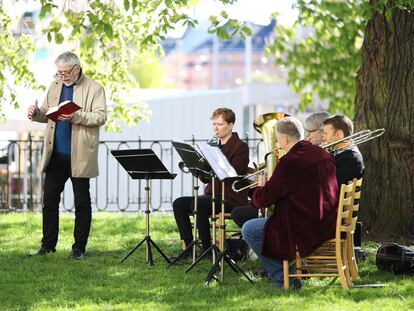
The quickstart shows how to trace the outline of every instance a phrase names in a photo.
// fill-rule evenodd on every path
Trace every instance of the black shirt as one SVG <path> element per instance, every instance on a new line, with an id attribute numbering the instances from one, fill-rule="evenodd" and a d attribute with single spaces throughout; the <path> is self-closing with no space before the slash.
<path id="1" fill-rule="evenodd" d="M 347 184 L 355 178 L 359 179 L 363 176 L 365 167 L 364 165 L 363 158 L 358 148 L 355 146 L 349 149 L 343 151 L 339 151 L 333 154 L 333 158 L 335 162 L 336 168 L 336 175 L 339 189 L 342 184 Z"/>

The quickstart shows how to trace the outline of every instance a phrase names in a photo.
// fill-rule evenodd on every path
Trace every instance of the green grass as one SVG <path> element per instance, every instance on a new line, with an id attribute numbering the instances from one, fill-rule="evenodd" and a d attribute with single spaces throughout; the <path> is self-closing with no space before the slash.
<path id="1" fill-rule="evenodd" d="M 60 232 L 57 253 L 38 258 L 28 258 L 26 252 L 37 250 L 40 244 L 41 232 L 41 214 L 28 213 L 0 214 L 0 310 L 210 310 L 414 310 L 414 279 L 409 276 L 398 276 L 377 271 L 374 263 L 375 251 L 378 245 L 374 243 L 365 243 L 364 248 L 368 255 L 368 259 L 360 264 L 361 284 L 380 283 L 386 286 L 381 288 L 352 288 L 346 292 L 342 291 L 337 280 L 333 286 L 328 286 L 330 279 L 305 281 L 302 290 L 285 292 L 271 287 L 268 279 L 255 279 L 255 284 L 250 284 L 226 266 L 224 283 L 220 285 L 213 282 L 208 286 L 203 285 L 211 262 L 206 261 L 189 273 L 183 273 L 189 264 L 184 264 L 167 269 L 165 261 L 160 257 L 152 267 L 131 258 L 119 265 L 119 260 L 144 236 L 144 216 L 115 213 L 95 213 L 86 255 L 84 261 L 74 262 L 67 259 L 72 244 L 73 216 L 68 214 L 61 214 Z M 177 254 L 180 249 L 180 243 L 172 215 L 153 214 L 151 221 L 151 236 L 167 255 Z M 259 266 L 259 262 L 242 262 L 241 267 L 247 271 Z M 144 247 L 136 252 L 136 257 L 144 258 Z"/>

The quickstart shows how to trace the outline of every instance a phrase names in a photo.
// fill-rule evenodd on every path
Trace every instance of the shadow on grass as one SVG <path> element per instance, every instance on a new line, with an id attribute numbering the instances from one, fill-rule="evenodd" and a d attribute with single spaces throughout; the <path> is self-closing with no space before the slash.
<path id="1" fill-rule="evenodd" d="M 303 289 L 299 292 L 285 292 L 271 287 L 268 280 L 258 280 L 252 285 L 226 267 L 224 284 L 219 286 L 213 282 L 211 286 L 204 286 L 204 280 L 211 265 L 210 261 L 203 261 L 199 267 L 187 274 L 183 271 L 188 267 L 189 262 L 167 269 L 167 265 L 160 257 L 152 267 L 131 258 L 120 265 L 119 260 L 125 253 L 125 249 L 119 248 L 112 251 L 102 251 L 91 249 L 83 261 L 76 262 L 68 260 L 66 252 L 61 252 L 43 257 L 28 258 L 20 252 L 2 252 L 0 258 L 2 279 L 0 309 L 27 309 L 47 307 L 52 308 L 76 308 L 84 306 L 93 306 L 106 305 L 123 309 L 142 307 L 141 309 L 156 307 L 159 309 L 178 310 L 185 308 L 209 309 L 213 306 L 231 306 L 243 302 L 247 310 L 249 306 L 262 306 L 266 309 L 274 305 L 276 299 L 283 306 L 294 297 L 299 305 L 304 298 L 320 299 L 322 297 L 340 296 L 342 300 L 359 303 L 366 302 L 375 305 L 384 299 L 398 295 L 400 300 L 411 300 L 412 285 L 400 289 L 399 282 L 405 279 L 385 273 L 374 272 L 367 276 L 362 275 L 364 282 L 384 282 L 388 287 L 378 288 L 355 288 L 344 294 L 337 283 L 325 289 L 326 282 L 305 281 Z M 144 258 L 144 249 L 136 251 L 136 257 Z M 248 271 L 248 267 L 257 263 L 241 263 L 244 270 Z M 296 304 L 289 302 L 290 307 Z M 9 263 L 17 264 L 12 267 Z M 244 310 L 242 304 L 239 309 Z"/>
<path id="2" fill-rule="evenodd" d="M 157 259 L 152 267 L 131 258 L 120 265 L 119 261 L 144 237 L 143 224 L 143 217 L 134 217 L 114 215 L 96 215 L 94 221 L 85 259 L 78 262 L 67 260 L 72 240 L 73 218 L 66 216 L 61 218 L 62 223 L 57 253 L 43 257 L 27 258 L 25 254 L 28 248 L 38 245 L 41 224 L 39 216 L 29 217 L 29 223 L 17 221 L 19 216 L 6 216 L 10 218 L 2 221 L 5 226 L 0 239 L 0 310 L 31 309 L 53 310 L 60 309 L 112 310 L 184 310 L 194 308 L 201 310 L 273 310 L 277 309 L 290 310 L 371 310 L 414 309 L 411 299 L 414 288 L 414 280 L 406 276 L 398 276 L 378 271 L 375 266 L 374 257 L 370 254 L 367 261 L 360 264 L 361 283 L 383 283 L 387 287 L 377 288 L 352 288 L 347 292 L 343 292 L 337 280 L 332 286 L 326 287 L 330 280 L 316 280 L 304 281 L 302 290 L 297 292 L 274 289 L 268 279 L 256 279 L 253 285 L 225 266 L 225 282 L 219 285 L 214 282 L 209 286 L 203 285 L 212 262 L 204 261 L 188 274 L 184 273 L 190 262 L 167 269 L 167 265 L 163 258 Z M 181 249 L 173 218 L 161 216 L 152 218 L 152 237 L 167 256 L 178 254 Z M 259 266 L 259 262 L 244 262 L 239 265 L 247 272 Z M 142 246 L 133 256 L 144 259 L 146 247 Z M 158 257 L 156 250 L 153 256 Z"/>

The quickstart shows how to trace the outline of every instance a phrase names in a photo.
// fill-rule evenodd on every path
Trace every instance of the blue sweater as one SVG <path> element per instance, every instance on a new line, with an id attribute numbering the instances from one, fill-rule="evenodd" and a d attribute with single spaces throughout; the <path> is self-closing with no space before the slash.
<path id="1" fill-rule="evenodd" d="M 54 148 L 53 152 L 60 155 L 71 156 L 71 131 L 72 125 L 70 121 L 62 121 L 56 120 L 56 124 L 54 144 Z M 67 100 L 73 100 L 73 85 L 67 86 L 63 84 L 61 93 L 60 98 L 60 103 Z"/>

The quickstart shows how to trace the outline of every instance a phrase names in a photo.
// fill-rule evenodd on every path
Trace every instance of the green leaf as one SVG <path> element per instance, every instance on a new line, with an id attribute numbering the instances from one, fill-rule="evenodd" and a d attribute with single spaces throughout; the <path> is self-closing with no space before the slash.
<path id="1" fill-rule="evenodd" d="M 124 8 L 127 12 L 129 10 L 130 6 L 130 1 L 128 0 L 124 0 Z"/>
<path id="2" fill-rule="evenodd" d="M 113 30 L 111 26 L 107 24 L 104 24 L 104 31 L 107 36 L 112 39 L 113 35 Z"/>
<path id="3" fill-rule="evenodd" d="M 57 44 L 61 44 L 63 42 L 64 38 L 62 34 L 57 32 L 53 35 L 55 35 L 55 41 Z"/>
<path id="4" fill-rule="evenodd" d="M 387 21 L 390 22 L 392 17 L 392 10 L 389 8 L 387 8 L 385 12 L 385 16 Z"/>

